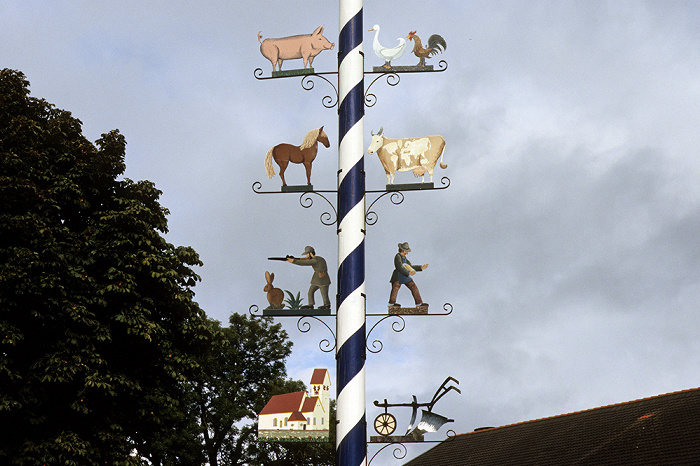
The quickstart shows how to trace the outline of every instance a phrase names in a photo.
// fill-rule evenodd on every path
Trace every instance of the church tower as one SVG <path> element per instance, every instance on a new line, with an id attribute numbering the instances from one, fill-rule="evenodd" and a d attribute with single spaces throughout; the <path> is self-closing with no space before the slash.
<path id="1" fill-rule="evenodd" d="M 327 420 L 330 413 L 330 376 L 327 369 L 317 369 L 314 369 L 311 379 L 310 396 L 318 396 L 321 404 L 326 415 Z"/>

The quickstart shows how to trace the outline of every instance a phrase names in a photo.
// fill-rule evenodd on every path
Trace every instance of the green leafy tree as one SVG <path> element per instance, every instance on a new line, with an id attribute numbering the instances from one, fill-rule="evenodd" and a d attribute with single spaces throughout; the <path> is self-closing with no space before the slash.
<path id="1" fill-rule="evenodd" d="M 194 249 L 169 245 L 161 235 L 167 232 L 166 210 L 157 202 L 161 193 L 151 182 L 117 178 L 125 172 L 125 138 L 116 130 L 105 134 L 93 145 L 82 134 L 81 123 L 68 112 L 29 95 L 29 83 L 20 71 L 0 70 L 0 424 L 5 432 L 0 438 L 0 464 L 140 464 L 139 455 L 159 464 L 168 455 L 200 463 L 201 456 L 183 436 L 167 436 L 164 432 L 183 432 L 194 425 L 187 410 L 186 383 L 198 373 L 198 354 L 210 345 L 211 332 L 203 312 L 193 300 L 192 286 L 200 279 L 190 268 L 201 264 Z"/>
<path id="2" fill-rule="evenodd" d="M 246 444 L 258 435 L 254 423 L 257 415 L 286 374 L 285 361 L 290 354 L 292 345 L 285 330 L 278 324 L 273 324 L 272 319 L 232 314 L 227 327 L 221 327 L 218 322 L 213 321 L 215 340 L 201 363 L 203 375 L 191 385 L 198 407 L 197 415 L 200 421 L 202 443 L 210 465 L 226 464 L 230 465 L 247 464 Z"/>

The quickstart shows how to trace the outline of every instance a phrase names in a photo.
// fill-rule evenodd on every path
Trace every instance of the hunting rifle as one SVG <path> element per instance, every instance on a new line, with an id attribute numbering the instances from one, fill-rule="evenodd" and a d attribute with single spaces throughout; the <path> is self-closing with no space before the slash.
<path id="1" fill-rule="evenodd" d="M 287 261 L 287 259 L 296 259 L 296 258 L 290 255 L 285 256 L 287 257 L 269 257 L 266 259 L 270 260 L 283 261 Z"/>

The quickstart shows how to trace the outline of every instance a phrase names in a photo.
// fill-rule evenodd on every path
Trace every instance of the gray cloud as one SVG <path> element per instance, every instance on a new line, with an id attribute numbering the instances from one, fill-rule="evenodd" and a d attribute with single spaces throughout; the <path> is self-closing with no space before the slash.
<path id="1" fill-rule="evenodd" d="M 396 88 L 379 81 L 371 88 L 378 102 L 365 113 L 365 144 L 371 130 L 381 126 L 394 137 L 441 133 L 447 139 L 446 170 L 436 170 L 436 180 L 447 175 L 452 183 L 446 191 L 408 193 L 398 207 L 383 199 L 374 206 L 379 221 L 366 231 L 368 312 L 382 312 L 388 298 L 391 261 L 398 242 L 410 241 L 412 260 L 431 265 L 416 281 L 434 313 L 447 301 L 455 307 L 450 317 L 407 317 L 404 331 L 394 332 L 389 321 L 377 326 L 370 338 L 382 340 L 385 349 L 367 359 L 367 417 L 378 415 L 372 400 L 428 398 L 448 374 L 460 379 L 463 394 L 445 397 L 435 410 L 455 418 L 454 431 L 506 424 L 700 385 L 698 334 L 700 191 L 699 186 L 700 35 L 697 2 L 446 2 L 365 2 L 365 25 L 380 24 L 385 43 L 416 29 L 419 35 L 442 34 L 449 46 L 442 57 L 450 64 L 444 74 L 404 75 Z M 246 312 L 251 303 L 264 306 L 264 270 L 274 270 L 279 287 L 305 293 L 309 277 L 299 267 L 266 261 L 267 256 L 301 252 L 310 243 L 336 267 L 336 230 L 317 221 L 327 207 L 321 198 L 305 210 L 296 195 L 255 195 L 250 186 L 260 180 L 264 190 L 279 190 L 279 179 L 267 180 L 261 163 L 268 148 L 280 142 L 300 142 L 307 130 L 324 124 L 333 145 L 321 149 L 311 177 L 317 189 L 334 189 L 337 166 L 337 114 L 321 105 L 322 98 L 334 91 L 322 81 L 306 92 L 296 79 L 257 82 L 252 71 L 259 66 L 267 76 L 270 64 L 259 54 L 257 34 L 273 37 L 309 32 L 324 22 L 328 39 L 337 41 L 337 6 L 316 2 L 211 2 L 197 7 L 177 2 L 4 2 L 0 10 L 7 26 L 0 31 L 2 66 L 23 70 L 32 84 L 32 92 L 79 117 L 90 140 L 115 127 L 127 136 L 127 177 L 154 180 L 171 212 L 169 242 L 194 246 L 205 262 L 196 298 L 209 315 L 225 322 L 231 312 Z M 317 344 L 329 335 L 316 325 L 304 335 L 290 319 L 284 323 L 295 343 L 289 374 L 305 380 L 314 366 L 327 366 L 335 373 L 333 354 L 321 353 Z M 382 189 L 386 178 L 374 155 L 365 160 L 368 189 Z M 314 63 L 317 70 L 333 70 L 336 51 L 322 53 Z M 366 70 L 379 64 L 371 49 L 372 32 L 365 33 Z M 289 177 L 302 183 L 302 169 L 291 167 Z M 411 64 L 416 58 L 406 53 L 399 64 Z M 412 182 L 412 175 L 404 172 L 396 182 Z"/>

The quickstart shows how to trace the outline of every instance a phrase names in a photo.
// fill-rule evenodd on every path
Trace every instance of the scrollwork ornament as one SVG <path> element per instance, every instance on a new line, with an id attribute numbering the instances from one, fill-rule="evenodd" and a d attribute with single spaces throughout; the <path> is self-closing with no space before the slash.
<path id="1" fill-rule="evenodd" d="M 326 226 L 330 226 L 334 225 L 337 221 L 337 212 L 334 206 L 330 200 L 318 192 L 316 191 L 307 191 L 302 193 L 299 200 L 300 204 L 303 208 L 310 208 L 313 204 L 313 200 L 310 195 L 313 194 L 318 196 L 325 200 L 332 210 L 333 214 L 327 211 L 322 213 L 320 217 L 321 223 Z"/>
<path id="2" fill-rule="evenodd" d="M 319 349 L 324 352 L 328 353 L 333 351 L 336 347 L 335 340 L 336 342 L 336 337 L 334 333 L 330 327 L 322 320 L 314 316 L 301 316 L 297 322 L 297 326 L 298 330 L 302 333 L 308 333 L 311 329 L 311 324 L 305 319 L 314 319 L 319 322 L 320 322 L 326 327 L 333 337 L 332 339 L 333 343 L 328 339 L 326 338 L 319 342 Z"/>
<path id="3" fill-rule="evenodd" d="M 315 86 L 314 81 L 310 78 L 316 77 L 320 78 L 327 82 L 333 89 L 335 94 L 335 96 L 327 95 L 322 98 L 322 103 L 325 108 L 334 108 L 338 103 L 339 98 L 338 95 L 338 91 L 335 85 L 321 74 L 310 74 L 304 76 L 301 81 L 301 85 L 303 89 L 308 91 L 312 90 Z"/>
<path id="4" fill-rule="evenodd" d="M 372 210 L 373 205 L 380 199 L 388 194 L 390 200 L 392 204 L 397 205 L 401 204 L 404 200 L 404 194 L 400 191 L 386 191 L 375 199 L 368 207 L 365 216 L 365 221 L 367 225 L 373 225 L 377 222 L 378 218 L 378 214 Z"/>
<path id="5" fill-rule="evenodd" d="M 388 443 L 382 447 L 372 456 L 367 464 L 369 466 L 377 455 L 387 448 L 394 447 L 392 453 L 395 459 L 400 460 L 405 458 L 407 454 L 407 450 L 406 446 L 402 443 L 395 442 L 393 443 Z"/>
<path id="6" fill-rule="evenodd" d="M 260 317 L 262 317 L 262 315 L 257 313 L 259 311 L 259 307 L 256 305 L 254 304 L 249 307 L 249 312 L 251 316 Z"/>
<path id="7" fill-rule="evenodd" d="M 392 322 L 391 327 L 394 332 L 399 333 L 404 330 L 406 325 L 405 320 L 401 315 L 390 314 L 383 317 L 376 322 L 370 329 L 367 333 L 366 338 L 366 346 L 367 350 L 371 353 L 376 354 L 382 351 L 383 347 L 383 343 L 379 340 L 374 340 L 371 344 L 371 348 L 368 343 L 370 335 L 375 328 L 382 322 L 390 318 L 395 318 L 396 320 Z"/>
<path id="8" fill-rule="evenodd" d="M 451 314 L 453 310 L 453 306 L 449 303 L 445 303 L 443 306 L 443 309 L 447 312 L 443 314 L 438 314 L 441 315 L 449 315 Z"/>
<path id="9" fill-rule="evenodd" d="M 393 72 L 383 73 L 377 77 L 366 87 L 365 92 L 365 107 L 372 107 L 377 103 L 377 98 L 375 94 L 369 92 L 369 90 L 374 83 L 378 80 L 384 77 L 388 85 L 392 87 L 398 85 L 400 81 L 400 77 L 397 73 Z"/>

